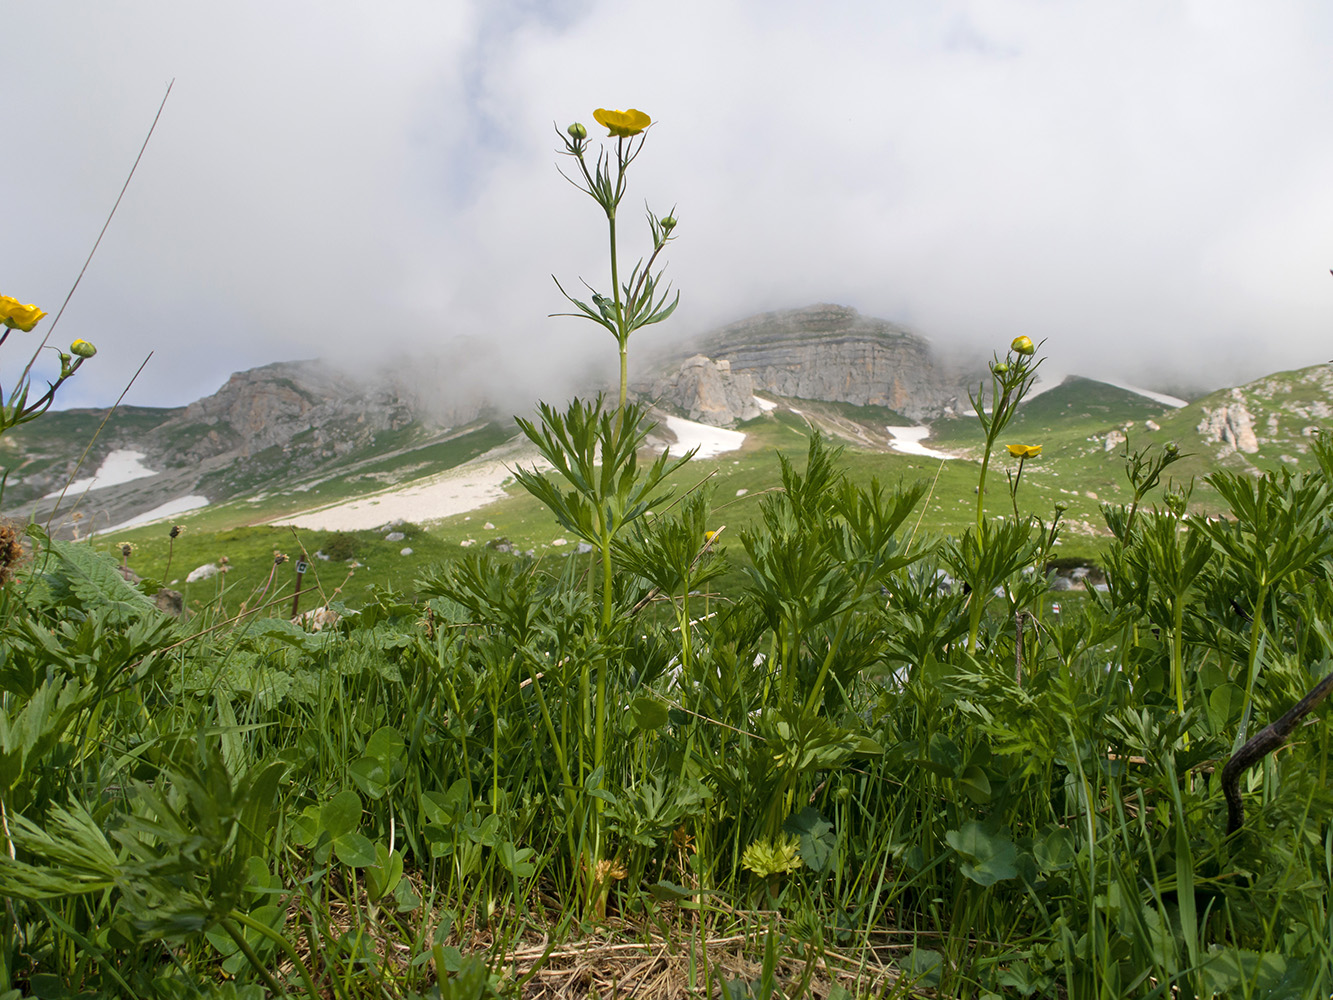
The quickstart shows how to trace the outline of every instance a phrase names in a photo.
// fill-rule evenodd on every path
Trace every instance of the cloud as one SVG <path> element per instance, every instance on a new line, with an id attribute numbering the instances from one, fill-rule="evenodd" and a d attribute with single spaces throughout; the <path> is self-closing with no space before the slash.
<path id="1" fill-rule="evenodd" d="M 361 365 L 403 365 L 464 335 L 485 344 L 496 380 L 528 385 L 611 353 L 610 340 L 575 320 L 546 318 L 564 306 L 551 278 L 606 287 L 606 232 L 595 205 L 557 175 L 557 128 L 599 106 L 643 108 L 656 118 L 621 213 L 621 246 L 628 263 L 647 247 L 641 208 L 676 209 L 681 222 L 667 272 L 684 294 L 676 317 L 641 336 L 660 343 L 762 310 L 833 300 L 912 326 L 939 343 L 988 350 L 1021 332 L 1042 339 L 1060 369 L 1186 380 L 1232 380 L 1326 360 L 1333 266 L 1333 135 L 1333 15 L 1313 0 L 1257 8 L 1238 2 L 1059 6 L 1033 2 L 808 4 L 686 0 L 673 6 L 606 1 L 457 3 L 283 4 L 85 6 L 76 20 L 47 5 L 22 5 L 8 15 L 7 33 L 26 42 L 5 66 L 11 130 L 27 141 L 0 162 L 0 186 L 25 193 L 9 210 L 5 292 L 48 307 L 63 298 L 130 165 L 168 79 L 177 84 L 137 177 L 55 337 L 93 339 L 102 351 L 66 401 L 109 402 L 151 348 L 155 355 L 129 400 L 180 404 L 214 389 L 231 371 L 280 359 L 326 355 Z"/>

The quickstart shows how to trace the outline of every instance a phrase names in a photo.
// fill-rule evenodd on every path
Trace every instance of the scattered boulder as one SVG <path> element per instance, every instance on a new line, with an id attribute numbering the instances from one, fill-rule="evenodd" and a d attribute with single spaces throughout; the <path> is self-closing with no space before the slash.
<path id="1" fill-rule="evenodd" d="M 177 617 L 182 616 L 185 612 L 183 596 L 180 592 L 162 587 L 154 596 L 154 601 L 158 609 L 167 614 Z"/>
<path id="2" fill-rule="evenodd" d="M 294 618 L 293 622 L 311 631 L 320 631 L 324 628 L 336 624 L 340 619 L 339 614 L 325 605 L 299 614 Z"/>
<path id="3" fill-rule="evenodd" d="M 219 568 L 215 563 L 209 563 L 200 566 L 190 572 L 186 578 L 186 584 L 193 583 L 212 578 L 218 574 Z"/>

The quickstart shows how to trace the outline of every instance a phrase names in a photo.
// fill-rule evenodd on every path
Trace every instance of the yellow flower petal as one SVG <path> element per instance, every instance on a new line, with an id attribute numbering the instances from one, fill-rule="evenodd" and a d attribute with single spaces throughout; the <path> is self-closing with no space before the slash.
<path id="1" fill-rule="evenodd" d="M 15 328 L 29 333 L 47 313 L 43 311 L 34 305 L 23 305 L 14 297 L 0 295 L 0 322 L 11 329 Z"/>
<path id="2" fill-rule="evenodd" d="M 1035 346 L 1030 337 L 1024 336 L 1020 336 L 1011 341 L 1011 349 L 1020 355 L 1031 356 L 1035 351 Z"/>
<path id="3" fill-rule="evenodd" d="M 1007 448 L 1011 456 L 1021 458 L 1031 458 L 1039 456 L 1042 450 L 1042 445 L 1014 445 L 1010 444 Z"/>
<path id="4" fill-rule="evenodd" d="M 647 114 L 635 109 L 624 111 L 600 109 L 594 111 L 594 119 L 609 130 L 609 135 L 613 136 L 626 137 L 639 134 L 651 124 L 651 119 Z"/>

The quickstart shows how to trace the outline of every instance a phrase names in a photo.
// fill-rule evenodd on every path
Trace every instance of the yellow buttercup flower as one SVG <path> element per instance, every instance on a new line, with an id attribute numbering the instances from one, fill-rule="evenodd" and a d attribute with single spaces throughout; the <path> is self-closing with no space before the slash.
<path id="1" fill-rule="evenodd" d="M 47 313 L 43 311 L 34 305 L 23 305 L 14 297 L 0 295 L 0 322 L 10 328 L 30 332 Z"/>
<path id="2" fill-rule="evenodd" d="M 1042 450 L 1042 445 L 1014 445 L 1012 444 L 1007 446 L 1010 455 L 1017 458 L 1033 458 L 1039 456 Z"/>
<path id="3" fill-rule="evenodd" d="M 1011 349 L 1020 355 L 1031 356 L 1035 351 L 1035 345 L 1029 336 L 1020 336 L 1011 341 Z"/>
<path id="4" fill-rule="evenodd" d="M 87 341 L 82 339 L 76 339 L 70 346 L 70 353 L 82 358 L 88 358 L 92 357 L 97 353 L 97 349 L 94 345 Z"/>
<path id="5" fill-rule="evenodd" d="M 600 109 L 594 111 L 594 119 L 600 124 L 607 127 L 611 136 L 627 137 L 636 135 L 644 131 L 651 123 L 651 119 L 647 114 L 635 109 L 624 111 Z"/>

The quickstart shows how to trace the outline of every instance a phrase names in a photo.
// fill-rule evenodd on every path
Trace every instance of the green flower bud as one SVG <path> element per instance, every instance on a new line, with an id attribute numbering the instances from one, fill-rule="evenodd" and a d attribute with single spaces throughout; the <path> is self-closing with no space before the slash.
<path id="1" fill-rule="evenodd" d="M 668 233 L 677 226 L 677 220 L 671 216 L 667 216 L 660 220 L 660 224 L 663 232 Z"/>
<path id="2" fill-rule="evenodd" d="M 86 340 L 78 339 L 71 344 L 69 349 L 72 354 L 82 358 L 92 358 L 97 352 L 97 348 L 92 344 Z"/>
<path id="3" fill-rule="evenodd" d="M 1011 350 L 1023 356 L 1032 356 L 1035 352 L 1035 346 L 1030 337 L 1024 336 L 1020 336 L 1011 341 Z"/>
<path id="4" fill-rule="evenodd" d="M 1165 454 L 1168 456 L 1173 457 L 1177 455 L 1179 450 L 1177 444 L 1173 442 L 1169 442 L 1164 447 Z"/>
<path id="5" fill-rule="evenodd" d="M 1004 362 L 1000 362 L 992 365 L 992 370 L 995 375 L 1004 375 L 1010 370 L 1010 366 Z"/>
<path id="6" fill-rule="evenodd" d="M 587 135 L 586 127 L 580 123 L 576 122 L 569 125 L 567 129 L 568 134 L 577 142 L 586 139 Z"/>

